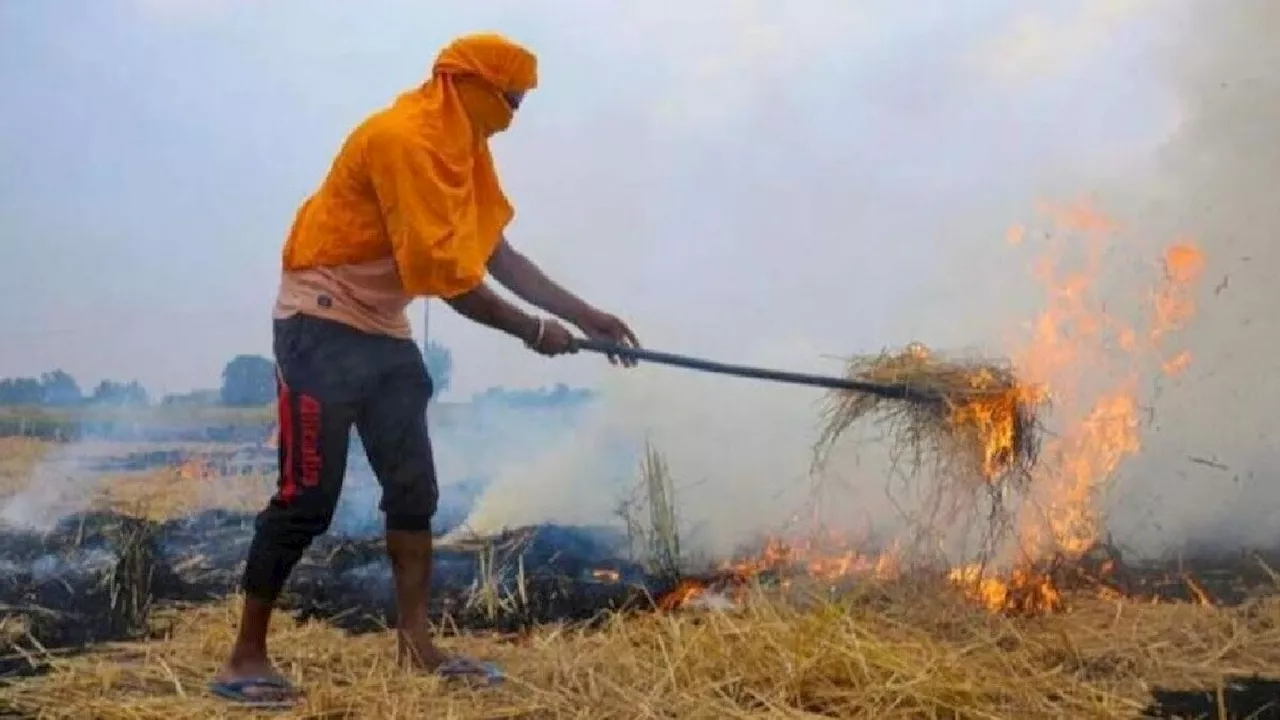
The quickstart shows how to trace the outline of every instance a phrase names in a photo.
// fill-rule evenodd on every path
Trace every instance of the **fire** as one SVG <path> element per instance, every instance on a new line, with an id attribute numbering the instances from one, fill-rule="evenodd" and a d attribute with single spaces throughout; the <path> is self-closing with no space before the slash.
<path id="1" fill-rule="evenodd" d="M 1149 293 L 1149 317 L 1145 326 L 1127 323 L 1109 311 L 1097 287 L 1102 277 L 1104 251 L 1117 225 L 1085 204 L 1045 209 L 1059 233 L 1082 242 L 1073 249 L 1084 251 L 1082 266 L 1064 270 L 1060 256 L 1042 257 L 1033 270 L 1049 296 L 1045 309 L 1029 324 L 1030 337 L 1014 358 L 1020 374 L 1047 391 L 1066 422 L 1047 443 L 1031 485 L 1033 494 L 1019 511 L 1014 554 L 1020 559 L 1003 576 L 987 577 L 978 566 L 956 568 L 949 578 L 977 601 L 989 608 L 1012 612 L 1053 611 L 1065 607 L 1062 593 L 1048 573 L 1037 569 L 1050 559 L 1078 559 L 1096 545 L 1102 528 L 1095 498 L 1124 460 L 1140 451 L 1139 379 L 1148 367 L 1172 376 L 1184 372 L 1193 361 L 1189 350 L 1166 352 L 1167 340 L 1195 315 L 1194 291 L 1206 263 L 1203 255 L 1189 240 L 1179 240 L 1163 253 L 1163 282 Z"/>
<path id="2" fill-rule="evenodd" d="M 674 610 L 705 602 L 709 606 L 726 603 L 735 604 L 744 600 L 748 588 L 756 581 L 787 588 L 798 578 L 820 583 L 831 583 L 852 578 L 890 579 L 900 574 L 896 549 L 876 554 L 868 554 L 840 548 L 849 546 L 847 539 L 831 533 L 789 542 L 780 537 L 769 538 L 758 555 L 722 562 L 710 576 L 682 578 L 675 588 L 658 598 L 659 609 Z"/>
<path id="3" fill-rule="evenodd" d="M 681 579 L 674 589 L 659 598 L 657 605 L 660 610 L 672 611 L 687 606 L 707 591 L 709 586 L 707 582 L 692 578 Z"/>
<path id="4" fill-rule="evenodd" d="M 1205 268 L 1205 257 L 1192 241 L 1180 238 L 1162 253 L 1160 275 L 1148 292 L 1134 295 L 1145 300 L 1145 317 L 1137 321 L 1108 306 L 1100 285 L 1106 279 L 1104 259 L 1118 225 L 1086 204 L 1042 208 L 1062 242 L 1034 264 L 1033 274 L 1047 293 L 1044 308 L 1025 326 L 1026 334 L 1012 355 L 1022 387 L 951 408 L 951 421 L 984 441 L 983 468 L 989 478 L 997 476 L 1014 449 L 1017 404 L 1052 401 L 1056 425 L 1043 445 L 1025 496 L 1019 499 L 1011 538 L 991 567 L 977 564 L 952 568 L 946 579 L 975 602 L 994 611 L 1015 614 L 1054 612 L 1067 608 L 1067 586 L 1087 586 L 1106 598 L 1121 595 L 1105 578 L 1115 569 L 1112 561 L 1093 563 L 1088 554 L 1098 546 L 1102 527 L 1096 498 L 1124 461 L 1141 451 L 1141 380 L 1152 372 L 1173 376 L 1184 373 L 1194 360 L 1188 350 L 1170 346 L 1177 332 L 1195 316 L 1195 293 Z M 891 578 L 899 572 L 895 553 L 871 554 L 831 550 L 816 543 L 788 543 L 774 539 L 755 557 L 724 565 L 723 572 L 745 580 L 770 573 L 782 578 L 799 575 L 828 580 L 849 576 Z M 681 607 L 709 590 L 709 582 L 690 580 L 663 598 L 663 608 Z M 1020 225 L 1009 230 L 1005 238 L 1010 247 L 1025 248 L 1032 233 Z M 1208 603 L 1208 594 L 1188 580 L 1193 596 Z M 974 376 L 975 390 L 992 379 Z"/>
<path id="5" fill-rule="evenodd" d="M 193 455 L 177 467 L 176 470 L 178 477 L 185 480 L 206 480 L 214 477 L 218 474 L 212 464 L 206 460 Z"/>
<path id="6" fill-rule="evenodd" d="M 1179 375 L 1188 368 L 1191 362 L 1191 356 L 1189 352 L 1183 351 L 1174 356 L 1162 363 L 1162 369 L 1163 373 L 1171 377 Z"/>
<path id="7" fill-rule="evenodd" d="M 608 583 L 618 583 L 621 579 L 621 573 L 615 569 L 605 568 L 595 568 L 590 571 L 591 579 L 597 582 Z"/>
<path id="8" fill-rule="evenodd" d="M 278 424 L 274 424 L 268 431 L 262 442 L 263 447 L 271 449 L 276 449 L 278 446 Z"/>
<path id="9" fill-rule="evenodd" d="M 1038 405 L 1043 399 L 1040 389 L 1031 387 L 1015 387 L 996 393 L 985 393 L 972 400 L 957 404 L 950 409 L 949 421 L 962 431 L 963 436 L 977 438 L 981 446 L 981 472 L 988 481 L 998 478 L 1008 466 L 1017 449 L 1015 445 L 1019 430 L 1018 408 L 1023 405 Z M 973 386 L 975 390 L 988 390 L 992 384 L 991 379 L 980 374 L 975 376 Z"/>
<path id="10" fill-rule="evenodd" d="M 840 546 L 841 540 L 837 535 L 824 538 L 808 538 L 791 543 L 777 537 L 768 539 L 760 556 L 722 564 L 721 570 L 745 578 L 754 578 L 768 572 L 783 577 L 799 575 L 820 580 L 835 580 L 855 575 L 871 575 L 883 578 L 895 575 L 897 567 L 895 553 L 866 554 L 850 550 L 831 550 Z"/>
<path id="11" fill-rule="evenodd" d="M 956 431 L 955 436 L 966 441 L 976 441 L 981 453 L 980 470 L 985 481 L 995 481 L 1007 470 L 1018 451 L 1019 434 L 1027 428 L 1020 428 L 1019 408 L 1039 405 L 1045 398 L 1042 388 L 1028 385 L 1008 386 L 989 369 L 984 368 L 974 371 L 966 370 L 961 379 L 974 393 L 972 397 L 952 404 L 948 409 L 948 420 Z M 931 360 L 931 350 L 919 343 L 911 343 L 899 362 L 905 365 L 927 366 Z"/>
<path id="12" fill-rule="evenodd" d="M 967 566 L 951 570 L 947 577 L 951 582 L 965 589 L 970 598 L 991 609 L 1013 614 L 1032 614 L 1058 611 L 1065 607 L 1064 598 L 1050 575 L 1024 567 L 1015 568 L 1007 579 L 984 576 L 979 566 Z"/>
<path id="13" fill-rule="evenodd" d="M 790 542 L 780 537 L 769 537 L 759 555 L 722 562 L 713 576 L 702 578 L 685 578 L 672 590 L 659 599 L 658 608 L 669 610 L 689 606 L 713 593 L 731 602 L 741 601 L 747 588 L 755 581 L 767 580 L 780 587 L 789 587 L 797 577 L 826 584 L 853 578 L 890 579 L 900 574 L 896 549 L 874 554 L 862 553 L 847 549 L 849 542 L 835 534 L 809 537 Z"/>

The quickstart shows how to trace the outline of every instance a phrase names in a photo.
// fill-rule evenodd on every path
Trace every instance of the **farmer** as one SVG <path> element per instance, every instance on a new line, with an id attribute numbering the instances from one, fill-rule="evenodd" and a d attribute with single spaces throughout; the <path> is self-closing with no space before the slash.
<path id="1" fill-rule="evenodd" d="M 425 415 L 433 386 L 404 311 L 415 297 L 440 297 L 464 317 L 511 335 L 539 354 L 550 357 L 574 351 L 571 331 L 557 319 L 537 317 L 504 300 L 485 283 L 486 273 L 527 303 L 578 328 L 586 337 L 635 346 L 637 338 L 623 321 L 590 305 L 557 284 L 505 240 L 504 230 L 514 215 L 496 174 L 487 139 L 508 127 L 527 92 L 536 86 L 536 58 L 531 52 L 495 34 L 457 38 L 439 53 L 428 81 L 367 118 L 350 134 L 317 192 L 302 204 L 283 250 L 283 272 L 274 313 L 274 350 L 277 366 L 279 427 L 279 489 L 259 516 L 242 581 L 245 600 L 236 643 L 210 689 L 226 699 L 261 706 L 288 704 L 299 695 L 269 662 L 266 641 L 273 605 L 305 548 L 330 525 L 344 477 L 351 428 L 355 426 L 381 487 L 387 546 L 396 591 L 398 655 L 407 665 L 448 676 L 497 677 L 493 668 L 442 653 L 433 643 L 428 628 L 427 607 L 432 561 L 431 522 L 437 506 L 437 478 Z"/>

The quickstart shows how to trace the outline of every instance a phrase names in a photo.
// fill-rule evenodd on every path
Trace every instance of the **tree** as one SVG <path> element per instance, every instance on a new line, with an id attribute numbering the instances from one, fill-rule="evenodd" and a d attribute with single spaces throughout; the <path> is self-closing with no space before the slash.
<path id="1" fill-rule="evenodd" d="M 220 397 L 223 405 L 234 407 L 253 407 L 270 403 L 275 395 L 275 370 L 273 362 L 265 357 L 257 355 L 238 355 L 228 362 L 222 373 L 222 382 Z"/>
<path id="2" fill-rule="evenodd" d="M 0 381 L 0 404 L 9 405 L 38 405 L 43 403 L 44 395 L 44 390 L 39 380 L 32 378 L 6 378 Z"/>
<path id="3" fill-rule="evenodd" d="M 71 375 L 60 369 L 49 372 L 43 373 L 40 380 L 42 404 L 52 406 L 64 407 L 77 405 L 83 402 L 83 396 L 79 385 Z"/>
<path id="4" fill-rule="evenodd" d="M 424 354 L 425 361 L 434 386 L 435 394 L 439 395 L 447 390 L 451 384 L 453 365 L 451 352 L 446 346 L 434 341 L 429 341 Z"/>
<path id="5" fill-rule="evenodd" d="M 149 405 L 149 395 L 145 388 L 136 380 L 126 383 L 107 380 L 103 380 L 94 389 L 89 398 L 90 404 L 120 407 L 140 407 Z"/>
<path id="6" fill-rule="evenodd" d="M 68 373 L 60 369 L 42 373 L 39 378 L 23 377 L 0 379 L 0 405 L 41 405 L 59 407 L 68 407 L 80 404 L 85 400 L 76 380 Z"/>

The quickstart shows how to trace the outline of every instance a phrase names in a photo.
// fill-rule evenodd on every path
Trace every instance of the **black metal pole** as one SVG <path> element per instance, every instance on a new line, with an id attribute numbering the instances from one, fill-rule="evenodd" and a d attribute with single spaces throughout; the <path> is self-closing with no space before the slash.
<path id="1" fill-rule="evenodd" d="M 577 349 L 692 369 L 699 371 L 806 386 L 860 392 L 885 398 L 924 403 L 934 403 L 943 401 L 939 394 L 900 383 L 883 384 L 833 377 L 729 364 L 699 358 L 620 345 L 588 339 L 578 339 L 576 343 Z"/>

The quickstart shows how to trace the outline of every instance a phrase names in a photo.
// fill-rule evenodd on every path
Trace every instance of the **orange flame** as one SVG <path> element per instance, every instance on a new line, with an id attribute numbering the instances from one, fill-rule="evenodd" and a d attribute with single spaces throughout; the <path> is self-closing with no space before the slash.
<path id="1" fill-rule="evenodd" d="M 687 578 L 680 581 L 674 589 L 658 599 L 657 605 L 660 610 L 673 611 L 689 604 L 707 591 L 709 584 L 703 581 L 691 578 Z"/>
<path id="2" fill-rule="evenodd" d="M 966 401 L 958 403 L 950 409 L 949 422 L 961 431 L 961 437 L 976 438 L 981 446 L 981 470 L 983 477 L 990 481 L 999 477 L 1008 467 L 1017 450 L 1018 414 L 1020 405 L 1037 405 L 1043 400 L 1038 389 L 1030 387 L 1014 387 L 995 392 L 986 392 Z M 983 371 L 974 376 L 973 386 L 974 390 L 991 390 L 995 380 Z"/>
<path id="3" fill-rule="evenodd" d="M 1144 368 L 1150 365 L 1171 376 L 1183 372 L 1191 365 L 1192 355 L 1186 349 L 1164 357 L 1164 342 L 1195 315 L 1194 286 L 1204 272 L 1204 256 L 1190 241 L 1182 240 L 1164 251 L 1164 282 L 1149 293 L 1151 316 L 1146 328 L 1137 329 L 1109 311 L 1096 288 L 1102 276 L 1103 249 L 1118 226 L 1084 203 L 1064 208 L 1045 208 L 1059 232 L 1082 240 L 1083 266 L 1063 272 L 1058 256 L 1042 257 L 1033 270 L 1048 292 L 1048 304 L 1030 325 L 1030 339 L 1017 354 L 1015 364 L 1027 379 L 1047 388 L 1067 423 L 1047 442 L 1032 485 L 1034 497 L 1020 510 L 1016 535 L 1018 563 L 1005 577 L 984 577 L 977 567 L 957 568 L 950 579 L 987 607 L 1006 611 L 1057 610 L 1064 606 L 1062 595 L 1049 576 L 1035 570 L 1037 562 L 1053 557 L 1078 558 L 1097 544 L 1101 529 L 1095 497 L 1125 459 L 1140 451 L 1138 380 Z"/>
<path id="4" fill-rule="evenodd" d="M 1013 415 L 1019 402 L 1037 403 L 1050 398 L 1061 425 L 1044 444 L 1024 502 L 1018 510 L 1012 546 L 1005 549 L 1004 572 L 991 574 L 978 564 L 951 569 L 947 579 L 980 605 L 1006 613 L 1056 612 L 1067 607 L 1065 591 L 1046 568 L 1051 559 L 1080 563 L 1084 555 L 1096 546 L 1102 529 L 1096 497 L 1124 461 L 1141 450 L 1139 382 L 1148 370 L 1177 376 L 1193 363 L 1190 351 L 1166 347 L 1173 335 L 1195 316 L 1194 294 L 1205 269 L 1205 257 L 1192 241 L 1181 238 L 1162 253 L 1163 275 L 1146 295 L 1148 316 L 1144 322 L 1130 322 L 1108 305 L 1099 286 L 1104 279 L 1105 253 L 1119 226 L 1084 202 L 1061 207 L 1043 206 L 1040 211 L 1049 218 L 1059 242 L 1033 264 L 1033 275 L 1046 291 L 1046 306 L 1027 325 L 1027 337 L 1012 357 L 1024 386 L 1003 397 L 952 408 L 951 420 L 986 441 L 982 467 L 989 477 L 997 476 L 1013 449 Z M 753 558 L 724 565 L 726 571 L 747 579 L 765 572 L 802 574 L 823 579 L 854 575 L 893 577 L 899 571 L 895 552 L 874 555 L 828 550 L 812 542 L 786 543 L 774 538 Z M 692 581 L 663 598 L 669 608 L 680 607 L 708 589 L 705 582 Z M 1025 247 L 1032 235 L 1024 225 L 1010 228 L 1004 239 L 1012 247 Z M 1115 597 L 1118 592 L 1100 580 L 1093 584 L 1099 594 Z M 1102 577 L 1114 570 L 1109 562 L 1096 570 Z M 1207 598 L 1206 592 L 1189 582 L 1193 594 Z M 979 388 L 984 378 L 973 378 Z"/>
<path id="5" fill-rule="evenodd" d="M 207 480 L 217 475 L 215 469 L 209 461 L 195 457 L 191 457 L 186 460 L 177 467 L 176 471 L 179 478 L 186 480 Z"/>
<path id="6" fill-rule="evenodd" d="M 607 583 L 616 583 L 620 581 L 621 575 L 619 571 L 607 568 L 595 568 L 590 571 L 592 579 L 598 582 Z"/>
<path id="7" fill-rule="evenodd" d="M 762 576 L 771 575 L 779 587 L 789 587 L 796 576 L 820 582 L 834 582 L 842 579 L 860 577 L 887 579 L 899 575 L 899 562 L 896 548 L 876 554 L 834 549 L 844 543 L 842 538 L 829 534 L 821 537 L 808 537 L 791 543 L 777 536 L 766 540 L 763 550 L 756 556 L 721 563 L 713 578 L 683 578 L 673 590 L 659 598 L 658 607 L 665 610 L 673 610 L 685 607 L 714 591 L 731 600 L 741 600 L 747 587 Z"/>

